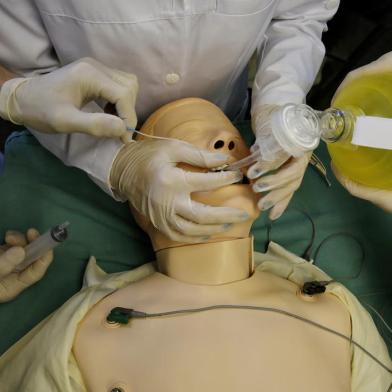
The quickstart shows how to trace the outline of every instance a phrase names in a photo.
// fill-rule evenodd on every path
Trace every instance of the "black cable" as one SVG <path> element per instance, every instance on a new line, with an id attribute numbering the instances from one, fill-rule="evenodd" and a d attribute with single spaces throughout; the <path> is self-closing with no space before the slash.
<path id="1" fill-rule="evenodd" d="M 305 250 L 300 257 L 308 261 L 312 260 L 311 259 L 311 254 L 315 239 L 316 235 L 316 228 L 314 220 L 312 218 L 308 212 L 295 208 L 290 208 L 289 210 L 297 211 L 298 212 L 306 216 L 310 222 L 311 223 L 312 231 L 311 238 L 309 243 Z M 271 223 L 268 223 L 267 228 L 267 240 L 265 249 L 265 253 L 267 252 L 269 243 L 271 241 L 271 237 L 272 227 Z"/>
<path id="2" fill-rule="evenodd" d="M 340 280 L 352 280 L 358 278 L 362 272 L 365 261 L 366 255 L 364 246 L 362 242 L 359 238 L 352 234 L 347 232 L 337 232 L 339 233 L 334 233 L 326 237 L 318 246 L 315 252 L 314 257 L 314 265 L 316 265 L 318 255 L 322 246 L 334 237 L 343 236 L 349 237 L 356 241 L 359 246 L 361 250 L 361 256 L 359 272 L 355 275 L 346 277 L 340 277 L 335 279 Z"/>
<path id="3" fill-rule="evenodd" d="M 328 236 L 320 242 L 314 253 L 314 265 L 316 265 L 317 258 L 322 247 L 326 243 L 334 237 L 343 236 L 349 237 L 356 241 L 359 246 L 361 250 L 361 255 L 360 268 L 359 272 L 355 275 L 350 277 L 342 277 L 338 280 L 348 280 L 355 279 L 359 276 L 362 271 L 365 260 L 366 255 L 364 246 L 362 242 L 359 238 L 352 234 L 347 232 L 337 232 L 339 233 L 334 233 Z M 308 212 L 295 208 L 290 209 L 300 213 L 307 217 L 311 224 L 312 230 L 310 241 L 303 254 L 299 256 L 308 261 L 311 261 L 312 257 L 311 258 L 312 250 L 314 245 L 316 234 L 316 228 L 315 223 L 313 219 Z M 270 222 L 267 226 L 267 241 L 265 249 L 265 252 L 267 252 L 269 242 L 273 239 L 271 238 L 272 226 Z"/>
<path id="4" fill-rule="evenodd" d="M 308 246 L 305 250 L 302 256 L 305 260 L 310 261 L 311 259 L 311 254 L 315 239 L 316 233 L 316 229 L 314 221 L 310 215 L 305 211 L 297 210 L 302 213 L 307 217 L 311 224 L 312 228 L 312 234 L 310 242 Z"/>
<path id="5" fill-rule="evenodd" d="M 342 338 L 352 344 L 353 344 L 361 350 L 389 373 L 392 374 L 392 369 L 389 368 L 366 349 L 350 337 L 323 325 L 290 312 L 279 309 L 267 307 L 244 305 L 231 305 L 228 304 L 224 305 L 214 305 L 206 307 L 184 309 L 171 311 L 152 313 L 147 313 L 133 310 L 133 309 L 122 309 L 128 311 L 128 318 L 153 318 L 177 315 L 183 315 L 202 312 L 219 309 L 234 309 L 247 310 L 271 312 L 279 314 L 296 319 Z"/>

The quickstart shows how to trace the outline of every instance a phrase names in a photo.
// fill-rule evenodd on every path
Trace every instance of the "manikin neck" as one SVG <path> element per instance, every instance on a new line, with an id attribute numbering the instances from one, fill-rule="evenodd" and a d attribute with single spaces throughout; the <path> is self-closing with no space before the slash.
<path id="1" fill-rule="evenodd" d="M 174 279 L 192 284 L 207 285 L 221 285 L 245 279 L 251 276 L 254 270 L 253 255 L 253 237 L 248 237 L 232 240 L 228 240 L 217 242 L 182 246 L 160 250 L 156 252 L 157 259 L 158 271 Z"/>

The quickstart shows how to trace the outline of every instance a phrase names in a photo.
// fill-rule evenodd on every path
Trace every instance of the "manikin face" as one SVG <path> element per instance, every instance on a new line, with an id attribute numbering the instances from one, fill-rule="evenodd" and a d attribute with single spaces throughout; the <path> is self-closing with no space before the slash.
<path id="1" fill-rule="evenodd" d="M 207 101 L 196 98 L 189 98 L 176 101 L 164 106 L 152 114 L 141 128 L 141 132 L 152 135 L 183 140 L 205 150 L 227 154 L 232 162 L 239 160 L 248 155 L 249 151 L 237 129 L 232 125 L 230 121 L 218 107 Z M 224 206 L 244 209 L 251 216 L 248 221 L 235 224 L 227 231 L 210 237 L 209 242 L 214 242 L 224 240 L 242 238 L 249 236 L 250 229 L 253 222 L 257 217 L 259 213 L 257 206 L 258 196 L 253 192 L 250 184 L 241 183 L 222 187 L 212 191 L 204 192 L 196 192 L 191 195 L 193 200 L 213 206 Z M 154 228 L 139 214 L 134 212 L 135 217 L 140 225 L 150 236 L 155 250 L 182 245 L 169 239 Z M 185 170 L 196 171 L 207 171 L 203 169 L 184 164 L 177 165 Z"/>

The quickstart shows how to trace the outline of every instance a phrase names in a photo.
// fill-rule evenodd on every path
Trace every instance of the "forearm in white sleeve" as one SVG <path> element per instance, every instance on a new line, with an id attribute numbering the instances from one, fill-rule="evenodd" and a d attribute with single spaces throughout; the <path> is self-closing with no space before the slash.
<path id="1" fill-rule="evenodd" d="M 59 63 L 52 45 L 35 4 L 34 0 L 0 0 L 0 64 L 13 73 L 19 76 L 30 76 L 51 71 L 59 67 Z"/>
<path id="2" fill-rule="evenodd" d="M 261 105 L 268 104 L 274 104 L 299 103 L 304 102 L 306 95 L 313 83 L 325 54 L 325 49 L 321 39 L 322 34 L 327 28 L 327 21 L 331 19 L 337 11 L 339 4 L 339 0 L 281 0 L 278 5 L 273 19 L 266 33 L 266 40 L 265 45 L 255 79 L 253 89 L 252 113 L 256 112 Z"/>
<path id="3" fill-rule="evenodd" d="M 59 62 L 35 4 L 35 0 L 0 0 L 0 64 L 19 76 L 32 76 L 52 71 L 61 66 Z M 46 134 L 31 130 L 41 144 L 55 155 L 67 165 L 76 167 L 86 172 L 94 182 L 106 192 L 114 197 L 109 184 L 109 177 L 113 161 L 122 145 L 119 140 L 107 139 L 99 139 L 83 134 L 61 135 Z M 91 111 L 101 110 L 96 104 L 94 109 L 89 104 Z"/>
<path id="4" fill-rule="evenodd" d="M 30 129 L 30 130 L 43 146 L 51 152 L 62 161 L 65 165 L 78 168 L 87 173 L 90 178 L 103 190 L 117 200 L 122 200 L 113 193 L 110 184 L 110 173 L 114 159 L 116 158 L 118 152 L 124 144 L 119 139 L 109 138 L 97 138 L 83 133 L 61 134 L 49 134 L 40 132 Z M 95 102 L 90 102 L 81 110 L 91 112 L 103 112 L 102 108 Z"/>
<path id="5" fill-rule="evenodd" d="M 91 179 L 103 190 L 117 200 L 121 200 L 113 194 L 109 181 L 111 168 L 114 160 L 123 144 L 119 139 L 105 138 L 99 139 L 86 134 L 76 133 L 67 135 L 63 134 L 46 134 L 31 130 L 32 132 L 42 145 L 50 151 L 67 165 L 79 168 L 88 174 Z"/>

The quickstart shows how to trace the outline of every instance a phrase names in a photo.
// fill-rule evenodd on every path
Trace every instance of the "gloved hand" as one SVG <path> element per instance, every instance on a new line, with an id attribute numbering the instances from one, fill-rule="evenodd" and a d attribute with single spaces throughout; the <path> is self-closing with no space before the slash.
<path id="1" fill-rule="evenodd" d="M 258 204 L 259 210 L 266 210 L 270 209 L 269 218 L 274 220 L 280 217 L 287 207 L 294 193 L 300 185 L 311 156 L 311 152 L 307 153 L 301 157 L 296 158 L 292 157 L 282 149 L 276 150 L 272 148 L 271 156 L 268 156 L 252 165 L 248 170 L 247 175 L 249 179 L 257 179 L 252 186 L 255 193 L 268 192 L 268 194 L 260 198 Z M 253 113 L 252 120 L 252 125 L 256 138 L 255 144 L 251 147 L 251 151 L 254 151 L 265 143 L 270 144 L 271 133 L 271 129 L 269 125 L 269 119 L 273 112 L 281 106 L 275 105 L 263 105 Z M 276 169 L 276 173 L 264 175 Z"/>
<path id="2" fill-rule="evenodd" d="M 347 74 L 347 75 L 335 93 L 332 102 L 333 102 L 335 98 L 346 85 L 348 83 L 362 76 L 376 74 L 386 72 L 392 72 L 392 52 L 389 52 L 378 59 L 366 65 L 356 69 Z"/>
<path id="3" fill-rule="evenodd" d="M 83 132 L 99 137 L 110 137 L 121 138 L 125 141 L 129 141 L 130 135 L 126 130 L 126 126 L 134 128 L 137 122 L 135 110 L 135 103 L 138 90 L 138 83 L 135 75 L 109 68 L 90 58 L 84 58 L 47 74 L 30 78 L 17 78 L 9 80 L 0 89 L 0 115 L 6 120 L 32 127 L 38 131 L 49 133 L 62 133 Z M 81 110 L 86 104 L 98 98 L 102 98 L 114 104 L 119 117 L 103 113 L 88 113 Z"/>
<path id="4" fill-rule="evenodd" d="M 207 173 L 186 171 L 176 166 L 180 163 L 185 163 L 201 168 L 214 168 L 226 163 L 229 158 L 225 155 L 201 150 L 191 144 L 178 140 L 158 140 L 154 139 L 135 142 L 125 145 L 120 151 L 113 164 L 110 177 L 111 186 L 120 196 L 128 200 L 135 209 L 144 216 L 160 231 L 173 240 L 184 242 L 200 242 L 208 240 L 209 236 L 229 229 L 231 223 L 244 221 L 250 218 L 244 210 L 225 207 L 213 207 L 191 200 L 191 192 L 207 191 L 240 181 L 242 177 L 240 172 L 225 172 Z"/>
<path id="5" fill-rule="evenodd" d="M 353 181 L 342 175 L 333 163 L 330 164 L 335 175 L 338 180 L 347 191 L 354 196 L 362 199 L 367 200 L 388 212 L 392 212 L 392 191 L 385 190 L 374 188 L 367 187 L 357 183 Z"/>
<path id="6" fill-rule="evenodd" d="M 24 290 L 38 281 L 42 278 L 53 259 L 53 252 L 51 251 L 36 261 L 24 270 L 19 272 L 12 272 L 25 258 L 24 246 L 38 237 L 39 233 L 34 229 L 30 229 L 27 232 L 26 238 L 22 233 L 11 231 L 7 231 L 5 239 L 6 245 L 0 246 L 0 303 L 6 302 L 12 300 Z"/>
<path id="7" fill-rule="evenodd" d="M 332 164 L 331 166 L 336 177 L 339 181 L 352 195 L 369 201 L 389 212 L 392 212 L 392 191 L 378 189 L 376 188 L 370 188 L 354 182 L 342 175 L 336 167 Z M 392 51 L 380 57 L 379 59 L 352 71 L 347 75 L 335 93 L 335 97 L 339 94 L 341 90 L 345 88 L 346 84 L 362 76 L 376 74 L 386 72 L 392 72 Z"/>

